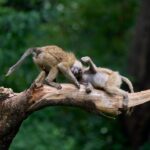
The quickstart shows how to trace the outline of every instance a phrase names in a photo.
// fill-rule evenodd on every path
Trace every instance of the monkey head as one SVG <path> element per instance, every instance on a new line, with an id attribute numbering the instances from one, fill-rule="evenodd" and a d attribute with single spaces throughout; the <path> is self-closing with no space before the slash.
<path id="1" fill-rule="evenodd" d="M 37 57 L 42 51 L 42 49 L 40 48 L 32 48 L 33 52 L 32 53 L 34 57 Z"/>
<path id="2" fill-rule="evenodd" d="M 78 60 L 77 59 L 71 68 L 71 71 L 77 79 L 78 80 L 80 80 L 82 77 L 83 72 L 83 68 L 82 63 Z"/>

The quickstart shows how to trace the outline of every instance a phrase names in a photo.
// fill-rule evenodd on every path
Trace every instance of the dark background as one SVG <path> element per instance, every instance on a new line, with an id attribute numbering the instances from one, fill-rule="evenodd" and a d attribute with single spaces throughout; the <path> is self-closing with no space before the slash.
<path id="1" fill-rule="evenodd" d="M 97 65 L 117 70 L 122 74 L 129 77 L 134 82 L 135 91 L 138 91 L 150 88 L 150 26 L 150 0 L 75 0 L 13 0 L 0 0 L 0 86 L 13 88 L 16 93 L 24 90 L 29 87 L 38 74 L 39 71 L 30 58 L 12 75 L 8 78 L 3 77 L 10 66 L 16 62 L 27 48 L 32 47 L 55 44 L 69 51 L 73 51 L 78 58 L 88 55 L 92 58 Z M 10 150 L 24 150 L 28 149 L 39 150 L 101 150 L 114 150 L 135 149 L 146 150 L 150 149 L 150 132 L 149 128 L 150 114 L 150 106 L 148 103 L 135 108 L 132 116 L 127 116 L 123 115 L 114 120 L 106 118 L 102 116 L 96 116 L 77 108 L 59 107 L 53 107 L 44 109 L 31 115 L 28 119 L 24 121 L 20 130 L 12 144 Z"/>

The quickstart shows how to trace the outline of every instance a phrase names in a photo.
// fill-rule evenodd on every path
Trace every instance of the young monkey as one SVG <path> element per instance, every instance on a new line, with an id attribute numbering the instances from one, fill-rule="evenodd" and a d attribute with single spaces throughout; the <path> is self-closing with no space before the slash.
<path id="1" fill-rule="evenodd" d="M 56 78 L 59 71 L 63 73 L 66 77 L 68 79 L 74 83 L 78 88 L 80 88 L 80 84 L 79 83 L 71 71 L 71 68 L 78 68 L 78 70 L 81 70 L 82 66 L 82 65 L 76 58 L 74 54 L 69 52 L 65 52 L 64 50 L 59 47 L 54 45 L 50 45 L 50 46 L 39 47 L 35 48 L 29 48 L 22 56 L 15 65 L 12 66 L 7 73 L 6 76 L 8 76 L 13 72 L 22 64 L 26 57 L 27 57 L 32 54 L 34 63 L 42 70 L 38 77 L 36 78 L 35 83 L 37 83 L 37 82 L 42 84 L 44 82 L 49 85 L 55 87 L 59 89 L 61 88 L 61 85 L 53 81 L 56 79 Z"/>
<path id="2" fill-rule="evenodd" d="M 109 69 L 98 67 L 94 64 L 90 57 L 86 56 L 87 57 L 82 57 L 81 60 L 84 63 L 89 65 L 89 68 L 83 69 L 81 73 L 81 71 L 77 71 L 77 69 L 73 68 L 72 71 L 74 75 L 75 75 L 79 82 L 85 85 L 86 85 L 86 92 L 89 93 L 91 92 L 93 87 L 97 89 L 103 89 L 110 94 L 113 94 L 123 96 L 124 100 L 123 101 L 123 108 L 127 108 L 128 104 L 128 92 L 124 91 L 125 90 L 120 89 L 120 87 L 122 83 L 122 81 L 126 82 L 129 87 L 130 91 L 130 92 L 134 92 L 132 84 L 129 80 L 129 79 L 123 76 L 122 76 L 117 72 L 115 72 Z M 73 70 L 74 69 L 76 70 Z"/>

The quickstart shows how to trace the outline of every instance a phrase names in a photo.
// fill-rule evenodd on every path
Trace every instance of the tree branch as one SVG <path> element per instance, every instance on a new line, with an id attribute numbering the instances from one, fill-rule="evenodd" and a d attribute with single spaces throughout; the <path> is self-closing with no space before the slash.
<path id="1" fill-rule="evenodd" d="M 101 112 L 108 113 L 108 114 L 117 115 L 121 113 L 123 98 L 119 96 L 114 95 L 110 95 L 104 91 L 100 90 L 93 90 L 93 92 L 89 94 L 86 93 L 83 85 L 80 89 L 77 89 L 74 85 L 68 84 L 62 84 L 62 89 L 58 90 L 52 87 L 48 86 L 43 86 L 34 88 L 30 88 L 20 93 L 15 93 L 10 89 L 9 89 L 2 87 L 0 89 L 0 149 L 8 149 L 9 146 L 12 140 L 16 134 L 23 120 L 26 118 L 33 112 L 43 108 L 43 107 L 60 105 L 80 107 L 88 111 L 93 112 L 97 114 L 101 114 Z M 129 93 L 129 101 L 128 108 L 136 106 L 144 103 L 150 101 L 150 90 L 134 93 Z"/>
<path id="2" fill-rule="evenodd" d="M 32 103 L 28 110 L 29 111 L 31 112 L 42 108 L 43 107 L 57 105 L 61 105 L 72 106 L 81 107 L 87 110 L 92 111 L 98 113 L 102 111 L 103 112 L 117 115 L 118 114 L 118 110 L 123 108 L 122 107 L 123 97 L 120 96 L 110 95 L 104 91 L 100 90 L 93 90 L 93 92 L 89 94 L 85 93 L 85 89 L 82 85 L 80 90 L 76 89 L 73 85 L 69 84 L 65 84 L 61 86 L 64 87 L 60 90 L 47 86 L 40 88 L 35 89 L 32 94 L 32 98 L 30 99 L 30 103 Z M 150 90 L 134 93 L 129 93 L 129 101 L 128 108 L 136 106 L 144 103 L 150 101 Z"/>

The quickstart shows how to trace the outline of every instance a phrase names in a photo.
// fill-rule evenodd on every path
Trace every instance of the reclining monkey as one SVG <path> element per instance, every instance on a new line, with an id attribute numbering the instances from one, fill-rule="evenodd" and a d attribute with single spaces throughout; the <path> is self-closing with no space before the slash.
<path id="1" fill-rule="evenodd" d="M 98 67 L 94 64 L 90 57 L 86 56 L 87 57 L 82 57 L 81 60 L 84 63 L 89 65 L 89 68 L 83 69 L 81 70 L 83 71 L 78 71 L 78 68 L 72 68 L 72 71 L 74 75 L 75 75 L 79 82 L 85 85 L 86 85 L 86 92 L 89 93 L 91 92 L 93 87 L 97 89 L 104 89 L 107 93 L 112 94 L 123 96 L 123 107 L 126 108 L 127 108 L 128 104 L 128 92 L 124 91 L 125 90 L 120 89 L 120 87 L 122 83 L 122 81 L 126 82 L 129 87 L 130 91 L 130 92 L 134 92 L 132 84 L 129 80 L 129 79 L 123 76 L 122 76 L 117 72 L 115 72 L 109 69 Z"/>
<path id="2" fill-rule="evenodd" d="M 42 70 L 41 72 L 35 81 L 35 83 L 41 83 L 45 82 L 49 85 L 55 87 L 59 89 L 61 88 L 61 85 L 53 81 L 56 79 L 56 78 L 59 71 L 60 71 L 71 81 L 79 88 L 80 88 L 80 85 L 75 77 L 71 71 L 71 68 L 76 67 L 74 68 L 78 68 L 78 70 L 81 70 L 82 66 L 81 62 L 77 60 L 74 54 L 69 52 L 65 52 L 64 50 L 59 47 L 54 45 L 50 45 L 50 46 L 39 47 L 35 48 L 29 48 L 22 56 L 15 65 L 12 66 L 7 73 L 6 76 L 8 76 L 13 72 L 22 64 L 26 57 L 27 57 L 32 54 L 34 63 Z"/>

